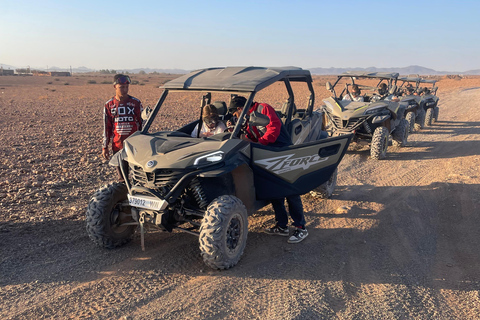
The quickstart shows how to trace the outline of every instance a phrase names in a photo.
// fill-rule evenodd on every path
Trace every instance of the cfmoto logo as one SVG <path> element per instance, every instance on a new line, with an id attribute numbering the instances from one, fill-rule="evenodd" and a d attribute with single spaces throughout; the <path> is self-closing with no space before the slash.
<path id="1" fill-rule="evenodd" d="M 151 160 L 147 162 L 146 166 L 147 168 L 151 168 L 155 166 L 156 165 L 156 161 L 155 160 Z"/>

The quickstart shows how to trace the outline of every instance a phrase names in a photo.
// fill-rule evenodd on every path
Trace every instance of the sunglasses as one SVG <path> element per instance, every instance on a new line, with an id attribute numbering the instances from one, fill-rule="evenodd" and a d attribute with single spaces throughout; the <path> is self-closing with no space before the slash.
<path id="1" fill-rule="evenodd" d="M 123 76 L 121 77 L 120 77 L 116 80 L 114 84 L 130 84 L 131 82 L 131 78 L 130 80 L 129 76 Z"/>
<path id="2" fill-rule="evenodd" d="M 204 123 L 209 124 L 215 124 L 217 122 L 216 119 L 207 117 L 208 118 L 204 118 L 203 121 Z"/>

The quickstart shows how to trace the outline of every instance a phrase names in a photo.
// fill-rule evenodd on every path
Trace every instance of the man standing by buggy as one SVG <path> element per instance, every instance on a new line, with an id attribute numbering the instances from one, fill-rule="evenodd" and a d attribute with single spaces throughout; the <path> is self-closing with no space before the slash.
<path id="1" fill-rule="evenodd" d="M 271 201 L 275 214 L 276 224 L 264 231 L 268 234 L 284 236 L 289 236 L 288 243 L 297 243 L 302 241 L 308 236 L 308 232 L 305 226 L 305 222 L 302 201 L 300 195 L 295 195 L 286 197 L 289 209 L 290 217 L 292 218 L 295 229 L 290 237 L 288 226 L 288 214 L 285 205 L 285 198 L 272 199 Z M 286 129 L 273 108 L 269 104 L 253 102 L 248 112 L 250 114 L 255 111 L 267 116 L 270 120 L 269 124 L 264 127 L 249 126 L 247 122 L 245 133 L 241 138 L 248 141 L 270 146 L 283 147 L 293 144 Z M 235 117 L 239 118 L 247 100 L 242 96 L 235 96 L 230 103 L 229 110 Z"/>
<path id="2" fill-rule="evenodd" d="M 106 160 L 110 159 L 109 147 L 110 143 L 114 154 L 123 148 L 123 141 L 136 131 L 142 129 L 142 120 L 141 115 L 143 108 L 140 100 L 132 96 L 128 95 L 129 85 L 131 82 L 130 77 L 122 74 L 115 74 L 113 83 L 115 90 L 115 96 L 105 103 L 103 116 L 104 124 L 102 155 Z M 123 177 L 121 173 L 120 167 L 116 167 L 119 174 L 119 180 L 123 182 Z M 124 170 L 128 171 L 128 166 L 124 165 Z"/>

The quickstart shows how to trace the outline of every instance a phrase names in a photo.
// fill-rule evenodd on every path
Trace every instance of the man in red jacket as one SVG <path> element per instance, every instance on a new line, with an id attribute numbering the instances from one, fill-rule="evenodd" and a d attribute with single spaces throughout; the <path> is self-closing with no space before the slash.
<path id="1" fill-rule="evenodd" d="M 250 114 L 255 111 L 260 113 L 269 117 L 270 121 L 266 127 L 256 126 L 246 126 L 244 135 L 242 135 L 242 139 L 264 145 L 275 146 L 281 147 L 290 145 L 292 144 L 291 139 L 283 124 L 273 108 L 269 105 L 265 103 L 261 103 L 253 102 L 248 112 Z M 234 117 L 238 118 L 240 115 L 246 102 L 246 98 L 242 96 L 235 96 L 230 103 L 229 111 Z"/>
<path id="2" fill-rule="evenodd" d="M 272 199 L 271 201 L 275 214 L 276 224 L 264 231 L 269 234 L 289 237 L 288 243 L 297 243 L 302 241 L 308 236 L 308 232 L 305 227 L 305 223 L 302 201 L 300 195 L 295 195 L 284 198 Z M 256 111 L 269 117 L 270 121 L 266 127 L 261 127 L 246 125 L 245 133 L 241 138 L 248 141 L 271 146 L 282 147 L 287 146 L 292 144 L 290 136 L 273 108 L 269 104 L 253 102 L 249 110 L 249 114 Z M 246 98 L 241 96 L 236 96 L 230 101 L 229 111 L 238 119 L 246 103 Z M 292 218 L 295 229 L 291 236 L 288 228 L 288 213 L 285 206 L 285 199 L 287 200 L 290 216 Z"/>
<path id="3" fill-rule="evenodd" d="M 115 96 L 105 103 L 103 116 L 104 124 L 102 155 L 106 160 L 110 159 L 109 145 L 111 145 L 114 154 L 123 148 L 123 141 L 136 131 L 142 129 L 142 120 L 141 115 L 143 107 L 139 99 L 128 95 L 129 85 L 131 82 L 130 77 L 122 74 L 115 75 L 113 84 L 116 92 Z M 123 181 L 123 177 L 121 174 L 120 167 L 117 167 L 120 181 Z M 128 166 L 124 165 L 124 169 L 128 171 Z"/>

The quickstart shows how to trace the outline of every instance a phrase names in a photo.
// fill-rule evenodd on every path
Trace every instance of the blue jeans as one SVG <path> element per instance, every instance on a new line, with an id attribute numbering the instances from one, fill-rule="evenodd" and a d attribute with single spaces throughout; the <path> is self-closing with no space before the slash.
<path id="1" fill-rule="evenodd" d="M 305 222 L 303 210 L 303 206 L 302 201 L 300 195 L 293 196 L 286 197 L 286 199 L 288 204 L 290 216 L 293 221 L 293 226 L 303 228 L 305 227 Z M 286 228 L 288 223 L 288 214 L 285 205 L 285 197 L 280 199 L 275 199 L 271 200 L 272 205 L 275 213 L 275 218 L 277 225 L 283 228 Z"/>

